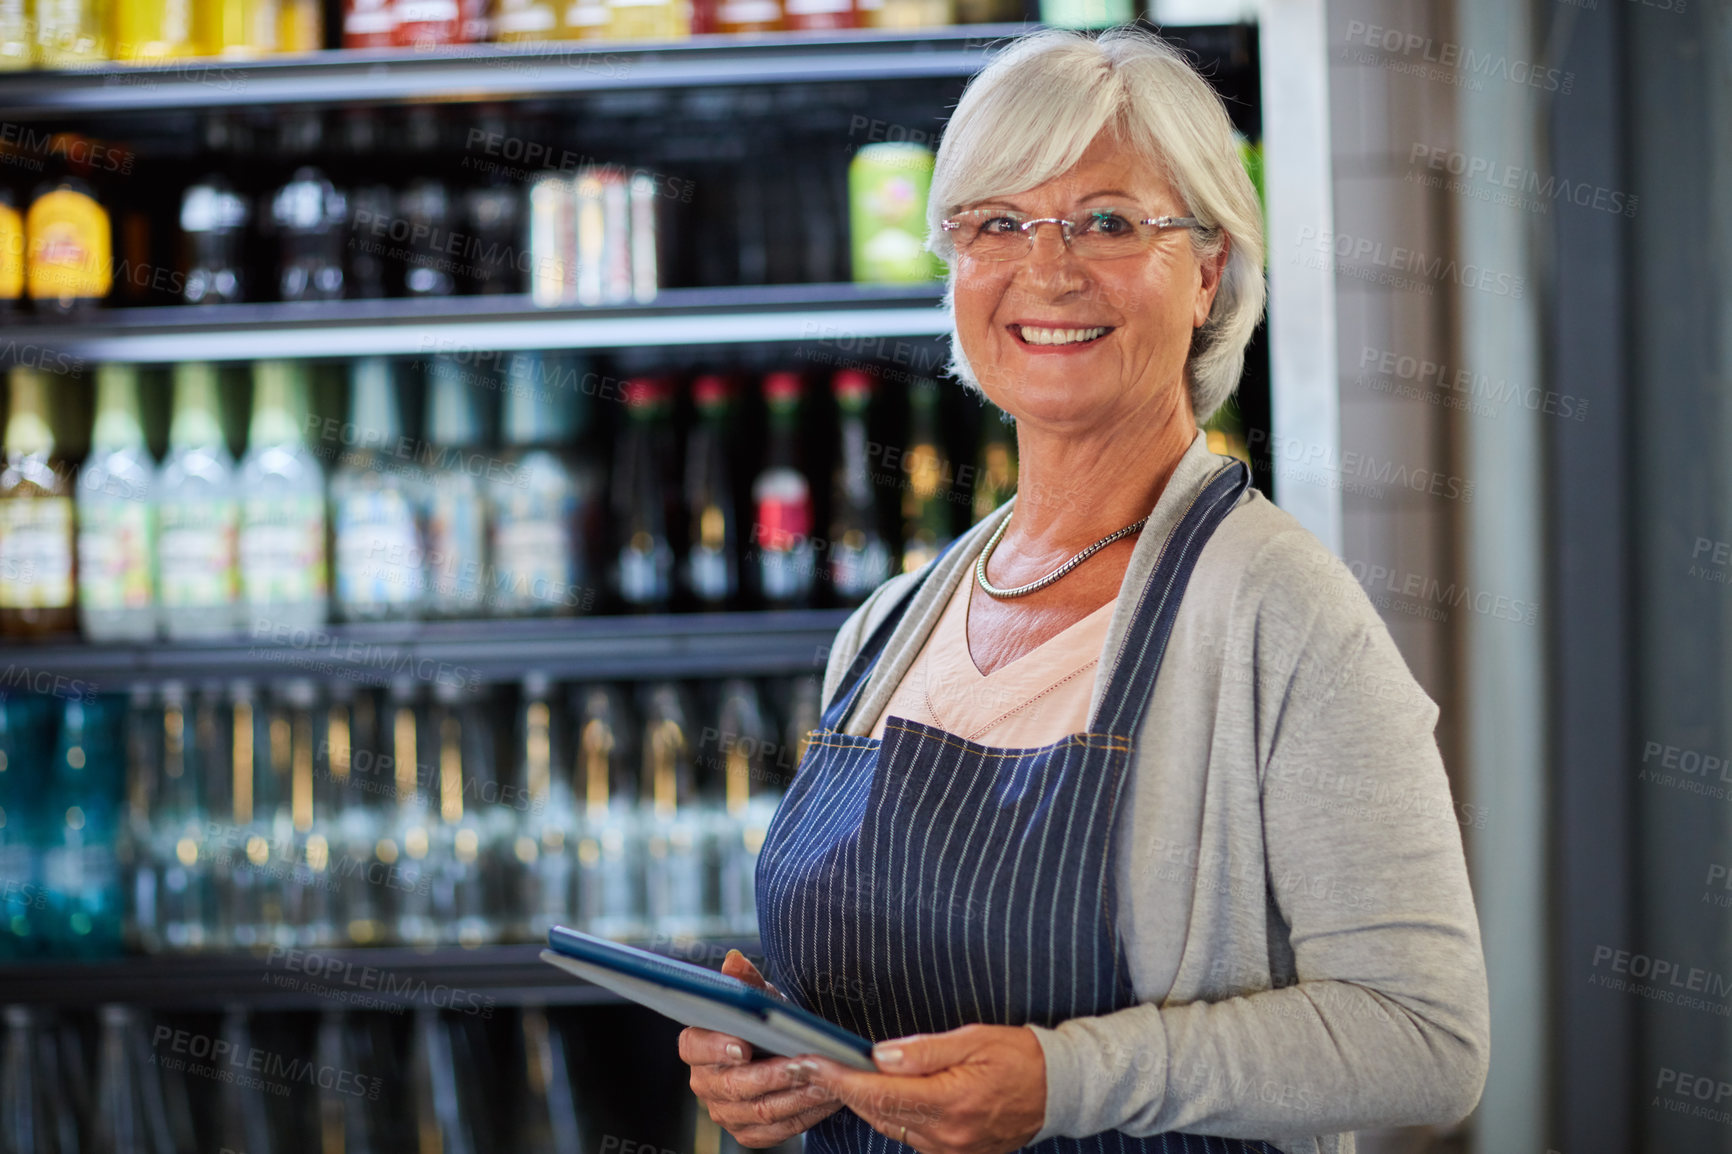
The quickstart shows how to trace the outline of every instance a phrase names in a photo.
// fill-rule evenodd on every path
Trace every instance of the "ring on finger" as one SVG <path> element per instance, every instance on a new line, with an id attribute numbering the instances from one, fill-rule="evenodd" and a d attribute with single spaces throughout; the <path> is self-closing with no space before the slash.
<path id="1" fill-rule="evenodd" d="M 902 1125 L 898 1141 L 901 1143 L 905 1144 L 907 1132 L 907 1125 Z"/>

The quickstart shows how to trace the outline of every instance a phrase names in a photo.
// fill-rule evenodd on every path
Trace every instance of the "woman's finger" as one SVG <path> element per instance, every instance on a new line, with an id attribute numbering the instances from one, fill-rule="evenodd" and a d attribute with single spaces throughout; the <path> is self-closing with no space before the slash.
<path id="1" fill-rule="evenodd" d="M 700 1097 L 744 1101 L 783 1091 L 803 1089 L 810 1078 L 787 1059 L 765 1059 L 744 1064 L 708 1068 L 694 1067 L 693 1081 L 696 1093 L 701 1081 L 703 1092 Z M 811 1100 L 829 1100 L 835 1096 L 824 1090 L 822 1099 L 815 1096 Z"/>
<path id="2" fill-rule="evenodd" d="M 725 955 L 721 968 L 723 974 L 736 978 L 785 1000 L 785 996 L 773 985 L 769 983 L 751 960 L 737 949 L 732 949 Z"/>
<path id="3" fill-rule="evenodd" d="M 841 1108 L 840 1103 L 830 1102 L 813 1107 L 784 1121 L 765 1125 L 745 1125 L 738 1127 L 726 1127 L 740 1144 L 749 1147 L 762 1147 L 776 1145 L 806 1131 Z"/>
<path id="4" fill-rule="evenodd" d="M 729 1127 L 757 1126 L 778 1124 L 824 1106 L 840 1106 L 839 1102 L 826 1092 L 811 1093 L 812 1088 L 803 1086 L 743 1099 L 713 1098 L 705 1101 L 718 1122 Z"/>
<path id="5" fill-rule="evenodd" d="M 689 1065 L 734 1065 L 750 1061 L 754 1054 L 751 1045 L 738 1037 L 697 1027 L 687 1027 L 678 1036 L 678 1052 L 681 1059 Z"/>

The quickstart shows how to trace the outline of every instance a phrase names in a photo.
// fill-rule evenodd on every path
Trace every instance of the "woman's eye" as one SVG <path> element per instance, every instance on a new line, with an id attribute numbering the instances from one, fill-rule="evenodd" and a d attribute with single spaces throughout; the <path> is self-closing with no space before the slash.
<path id="1" fill-rule="evenodd" d="M 1128 219 L 1116 213 L 1093 213 L 1084 222 L 1084 231 L 1090 231 L 1109 236 L 1123 235 L 1133 230 Z"/>
<path id="2" fill-rule="evenodd" d="M 1013 218 L 1004 216 L 988 217 L 981 221 L 980 230 L 982 234 L 991 235 L 996 234 L 1000 235 L 1012 233 L 1017 231 L 1019 221 Z"/>

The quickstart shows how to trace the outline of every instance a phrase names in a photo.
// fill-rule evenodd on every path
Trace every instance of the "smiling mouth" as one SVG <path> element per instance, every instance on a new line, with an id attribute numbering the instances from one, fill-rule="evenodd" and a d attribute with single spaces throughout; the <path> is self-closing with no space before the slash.
<path id="1" fill-rule="evenodd" d="M 1111 326 L 1098 326 L 1082 328 L 1035 327 L 1013 324 L 1008 328 L 1019 340 L 1026 344 L 1041 347 L 1080 345 L 1099 340 L 1113 330 Z"/>

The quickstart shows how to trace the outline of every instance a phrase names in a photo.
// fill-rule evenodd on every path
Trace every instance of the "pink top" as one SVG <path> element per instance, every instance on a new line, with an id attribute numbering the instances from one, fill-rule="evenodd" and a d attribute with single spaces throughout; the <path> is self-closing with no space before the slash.
<path id="1" fill-rule="evenodd" d="M 989 674 L 981 674 L 969 650 L 965 625 L 970 602 L 977 584 L 970 572 L 959 586 L 877 721 L 870 736 L 881 739 L 890 715 L 938 727 L 969 740 L 1007 749 L 1042 746 L 1086 730 L 1095 674 L 1117 597 L 1028 652 Z"/>

